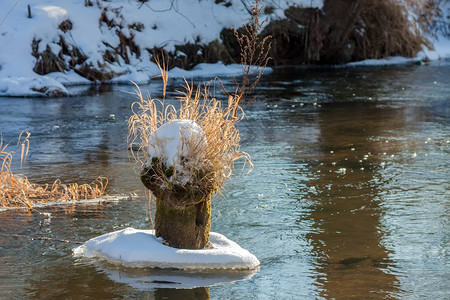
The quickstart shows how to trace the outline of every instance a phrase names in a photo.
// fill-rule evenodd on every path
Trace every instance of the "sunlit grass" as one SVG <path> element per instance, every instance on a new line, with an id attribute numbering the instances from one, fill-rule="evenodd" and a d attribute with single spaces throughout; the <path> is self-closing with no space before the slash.
<path id="1" fill-rule="evenodd" d="M 188 155 L 185 159 L 192 174 L 197 174 L 201 171 L 201 176 L 197 176 L 195 184 L 201 190 L 208 191 L 212 190 L 216 191 L 222 188 L 227 178 L 231 176 L 235 160 L 242 158 L 251 165 L 250 156 L 239 149 L 240 135 L 236 125 L 244 115 L 238 97 L 230 96 L 227 102 L 223 103 L 214 97 L 211 97 L 208 85 L 199 85 L 195 87 L 185 80 L 182 90 L 177 91 L 181 106 L 177 109 L 172 105 L 165 104 L 165 99 L 153 99 L 150 95 L 144 96 L 137 84 L 134 93 L 138 100 L 132 104 L 132 115 L 129 120 L 129 133 L 128 138 L 129 148 L 133 149 L 132 145 L 138 145 L 138 151 L 131 150 L 135 159 L 141 163 L 141 167 L 152 159 L 149 155 L 149 147 L 156 146 L 148 144 L 158 142 L 154 140 L 149 140 L 149 136 L 162 125 L 179 119 L 192 120 L 202 128 L 207 143 L 200 143 L 196 140 L 184 140 Z M 177 175 L 177 166 L 174 167 L 175 172 L 169 176 L 161 171 L 160 179 L 166 187 L 173 186 L 174 179 Z M 167 72 L 163 62 L 158 62 L 160 67 L 164 84 L 164 96 L 167 83 Z"/>
<path id="2" fill-rule="evenodd" d="M 156 62 L 160 70 L 163 83 L 163 99 L 154 99 L 148 93 L 145 97 L 137 85 L 133 94 L 139 99 L 131 105 L 132 115 L 129 119 L 128 144 L 134 158 L 140 162 L 141 168 L 150 167 L 154 184 L 156 189 L 176 190 L 181 187 L 172 183 L 183 182 L 177 180 L 177 166 L 164 170 L 165 166 L 161 165 L 158 157 L 150 157 L 149 150 L 158 148 L 158 140 L 151 137 L 154 132 L 163 125 L 180 119 L 193 121 L 202 129 L 206 142 L 199 142 L 198 137 L 193 136 L 182 141 L 188 156 L 182 158 L 180 169 L 189 169 L 191 182 L 187 185 L 182 186 L 182 190 L 186 191 L 192 188 L 199 190 L 205 195 L 210 195 L 211 190 L 216 192 L 223 188 L 225 182 L 233 173 L 235 160 L 244 159 L 244 168 L 246 163 L 252 167 L 250 156 L 240 149 L 240 134 L 236 125 L 244 116 L 242 105 L 246 96 L 254 90 L 266 67 L 269 59 L 270 41 L 270 36 L 261 40 L 258 35 L 264 23 L 259 21 L 259 15 L 261 11 L 260 0 L 256 0 L 252 6 L 252 19 L 249 25 L 244 26 L 243 33 L 239 33 L 235 28 L 234 33 L 240 47 L 243 76 L 240 84 L 234 77 L 235 89 L 233 93 L 229 93 L 221 83 L 222 91 L 228 97 L 227 101 L 220 101 L 211 95 L 208 84 L 200 84 L 196 86 L 185 80 L 181 90 L 177 90 L 180 106 L 177 110 L 173 105 L 165 104 L 168 75 L 168 69 L 163 54 L 161 60 L 155 57 Z"/>
<path id="3" fill-rule="evenodd" d="M 0 161 L 1 165 L 0 174 L 0 207 L 25 207 L 30 209 L 36 204 L 56 202 L 77 201 L 94 199 L 105 195 L 106 188 L 108 184 L 108 178 L 100 176 L 90 184 L 79 184 L 75 183 L 69 184 L 62 184 L 58 178 L 51 184 L 42 185 L 31 183 L 25 175 L 15 174 L 11 168 L 12 163 L 17 151 L 9 151 L 9 144 L 4 144 L 2 136 L 0 134 Z M 21 133 L 17 145 L 20 150 L 21 165 L 25 161 L 29 150 L 29 133 Z"/>

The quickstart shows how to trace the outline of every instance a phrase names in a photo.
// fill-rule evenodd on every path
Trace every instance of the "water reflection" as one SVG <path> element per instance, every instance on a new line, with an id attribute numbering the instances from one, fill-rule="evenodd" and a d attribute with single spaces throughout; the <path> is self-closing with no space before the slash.
<path id="1" fill-rule="evenodd" d="M 79 265 L 75 264 L 68 258 L 55 257 L 51 265 L 39 265 L 33 268 L 33 275 L 27 281 L 29 287 L 26 288 L 27 294 L 36 299 L 64 299 L 77 298 L 100 299 L 113 299 L 124 293 L 130 292 L 126 285 L 121 285 L 109 279 L 107 275 L 96 270 L 94 266 Z"/>
<path id="2" fill-rule="evenodd" d="M 105 262 L 99 262 L 95 264 L 97 269 L 108 275 L 109 278 L 117 282 L 125 283 L 139 290 L 179 289 L 184 289 L 205 288 L 213 286 L 234 283 L 237 281 L 250 279 L 259 270 L 192 270 L 162 269 L 140 268 L 128 268 L 121 266 L 112 265 Z"/>
<path id="3" fill-rule="evenodd" d="M 154 300 L 176 299 L 197 300 L 207 300 L 211 299 L 208 287 L 197 287 L 199 288 L 187 289 L 159 289 L 154 292 Z"/>
<path id="4" fill-rule="evenodd" d="M 377 168 L 381 162 L 379 144 L 372 139 L 385 129 L 385 118 L 392 119 L 387 110 L 381 111 L 370 105 L 365 105 L 363 109 L 354 104 L 337 106 L 329 104 L 318 115 L 318 125 L 320 129 L 320 142 L 318 146 L 318 154 L 310 170 L 314 179 L 308 184 L 306 193 L 308 199 L 314 206 L 309 216 L 314 222 L 314 230 L 307 235 L 312 243 L 317 261 L 316 270 L 317 274 L 317 283 L 321 296 L 328 298 L 342 298 L 354 294 L 376 298 L 389 297 L 398 291 L 398 279 L 389 271 L 390 264 L 389 251 L 382 243 L 383 234 L 381 220 L 383 213 L 379 206 L 379 194 L 384 184 L 376 184 Z"/>

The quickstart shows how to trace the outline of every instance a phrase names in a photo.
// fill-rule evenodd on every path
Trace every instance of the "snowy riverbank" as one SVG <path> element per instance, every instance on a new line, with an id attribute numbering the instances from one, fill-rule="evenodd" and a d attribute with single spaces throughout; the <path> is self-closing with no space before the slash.
<path id="1" fill-rule="evenodd" d="M 85 6 L 90 1 L 80 1 L 63 2 L 48 0 L 33 0 L 26 2 L 19 2 L 12 0 L 5 0 L 0 3 L 0 73 L 0 96 L 38 96 L 65 95 L 69 93 L 65 86 L 100 82 L 94 75 L 99 72 L 111 77 L 104 81 L 112 83 L 133 81 L 137 83 L 144 83 L 160 73 L 155 63 L 151 61 L 151 53 L 146 49 L 163 48 L 173 52 L 176 45 L 195 41 L 208 43 L 218 38 L 220 31 L 224 28 L 238 27 L 247 22 L 250 17 L 246 7 L 239 1 L 233 1 L 230 8 L 223 4 L 215 4 L 209 1 L 154 1 L 144 4 L 138 1 L 119 1 L 109 2 L 99 1 L 91 6 Z M 226 66 L 218 62 L 215 66 L 199 65 L 193 70 L 189 72 L 177 68 L 171 69 L 169 77 L 188 77 L 226 75 L 236 74 L 240 67 L 235 65 Z M 38 65 L 43 56 L 50 57 L 50 65 Z M 286 5 L 281 4 L 274 13 L 281 14 Z M 28 17 L 28 4 L 30 8 L 31 18 Z M 139 51 L 134 47 L 139 44 Z"/>
<path id="2" fill-rule="evenodd" d="M 219 40 L 221 31 L 225 28 L 238 27 L 250 20 L 249 8 L 250 3 L 236 0 L 218 1 L 200 1 L 196 0 L 176 1 L 100 1 L 80 0 L 76 1 L 34 0 L 23 2 L 12 0 L 5 0 L 0 2 L 0 74 L 0 96 L 55 96 L 70 95 L 67 86 L 95 84 L 100 82 L 117 83 L 133 81 L 137 83 L 146 83 L 160 73 L 156 65 L 152 60 L 152 51 L 159 48 L 175 53 L 179 60 L 188 55 L 178 46 L 183 45 L 207 45 Z M 239 75 L 241 70 L 239 65 L 226 65 L 219 62 L 213 64 L 198 64 L 192 70 L 188 71 L 175 67 L 168 72 L 171 78 L 188 77 L 205 77 L 212 78 L 216 76 Z M 268 21 L 285 18 L 284 10 L 293 4 L 305 7 L 323 7 L 323 0 L 306 0 L 296 1 L 262 1 L 269 9 L 262 12 L 261 19 Z M 435 51 L 425 51 L 419 54 L 418 59 L 439 59 L 450 55 L 450 42 L 442 37 L 435 41 Z M 210 50 L 201 46 L 194 51 L 199 52 Z M 448 7 L 443 14 L 448 15 Z M 372 63 L 367 61 L 360 64 Z"/>

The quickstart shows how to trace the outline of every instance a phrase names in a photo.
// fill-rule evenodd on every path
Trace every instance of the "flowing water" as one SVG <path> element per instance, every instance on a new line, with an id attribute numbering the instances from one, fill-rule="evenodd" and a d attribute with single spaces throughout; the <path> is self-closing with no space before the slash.
<path id="1" fill-rule="evenodd" d="M 319 69 L 283 69 L 266 76 L 256 92 L 257 101 L 246 108 L 246 117 L 239 125 L 242 135 L 242 149 L 251 154 L 254 167 L 252 173 L 234 176 L 222 194 L 213 200 L 212 230 L 224 234 L 257 256 L 261 262 L 260 270 L 248 272 L 187 272 L 172 270 L 131 269 L 73 256 L 71 251 L 82 242 L 102 234 L 127 227 L 150 228 L 146 197 L 126 148 L 127 121 L 133 97 L 120 90 L 131 90 L 130 86 L 94 88 L 84 96 L 58 99 L 0 98 L 0 130 L 5 141 L 14 141 L 23 129 L 31 132 L 30 155 L 21 169 L 17 162 L 15 168 L 35 182 L 50 183 L 59 178 L 64 182 L 89 182 L 102 174 L 110 179 L 109 192 L 136 195 L 124 200 L 38 208 L 32 212 L 13 210 L 0 212 L 0 299 L 122 299 L 321 299 L 377 299 L 381 298 L 416 299 L 449 299 L 450 293 L 450 64 L 442 63 L 423 66 Z M 145 88 L 157 97 L 162 85 L 154 82 Z"/>

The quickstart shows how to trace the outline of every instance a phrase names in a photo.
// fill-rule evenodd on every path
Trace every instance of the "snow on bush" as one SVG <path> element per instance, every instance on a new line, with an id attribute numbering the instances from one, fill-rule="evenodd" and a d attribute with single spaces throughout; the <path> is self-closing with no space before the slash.
<path id="1" fill-rule="evenodd" d="M 150 134 L 148 140 L 148 149 L 150 158 L 159 158 L 168 168 L 172 167 L 175 173 L 168 179 L 172 182 L 183 185 L 188 182 L 192 182 L 194 175 L 191 170 L 199 170 L 207 168 L 206 159 L 196 159 L 197 164 L 193 165 L 194 161 L 189 159 L 194 156 L 194 152 L 201 156 L 201 150 L 205 148 L 207 143 L 204 131 L 197 123 L 191 120 L 183 119 L 176 119 L 162 125 L 155 131 Z"/>

